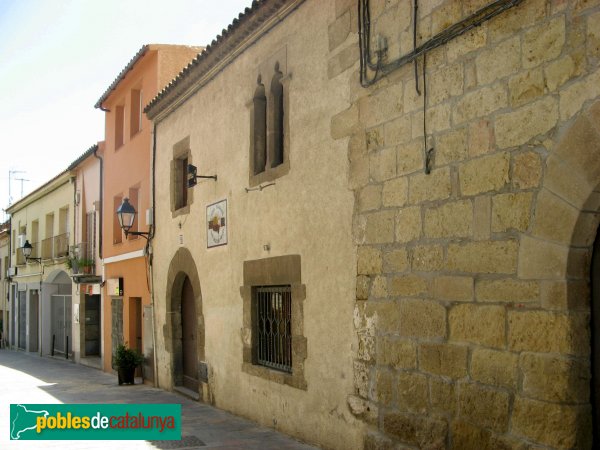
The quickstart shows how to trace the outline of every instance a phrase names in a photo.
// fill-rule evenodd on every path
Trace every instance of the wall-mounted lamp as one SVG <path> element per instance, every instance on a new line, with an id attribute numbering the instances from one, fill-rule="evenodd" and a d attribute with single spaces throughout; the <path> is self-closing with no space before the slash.
<path id="1" fill-rule="evenodd" d="M 197 179 L 200 178 L 209 179 L 213 179 L 217 182 L 217 175 L 205 176 L 207 175 L 197 175 L 197 167 L 189 163 L 187 168 L 188 174 L 188 188 L 190 188 L 196 185 L 197 183 Z"/>
<path id="2" fill-rule="evenodd" d="M 137 213 L 135 209 L 129 202 L 129 198 L 124 198 L 122 203 L 119 207 L 116 212 L 120 226 L 124 232 L 126 237 L 130 234 L 138 236 L 142 236 L 148 240 L 149 232 L 129 231 L 133 225 Z"/>
<path id="3" fill-rule="evenodd" d="M 41 264 L 41 258 L 39 258 L 31 257 L 31 255 L 33 248 L 32 244 L 27 240 L 26 240 L 22 248 L 22 251 L 27 263 L 30 259 Z"/>

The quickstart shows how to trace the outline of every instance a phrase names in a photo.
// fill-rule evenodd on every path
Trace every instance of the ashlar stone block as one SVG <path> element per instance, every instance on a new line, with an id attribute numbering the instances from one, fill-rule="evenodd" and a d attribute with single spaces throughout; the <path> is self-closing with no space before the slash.
<path id="1" fill-rule="evenodd" d="M 474 290 L 473 285 L 473 278 L 465 276 L 439 276 L 434 279 L 434 298 L 441 300 L 467 302 L 473 301 L 473 294 Z"/>
<path id="2" fill-rule="evenodd" d="M 521 145 L 526 143 L 534 137 L 547 133 L 557 124 L 559 116 L 558 103 L 553 97 L 546 97 L 541 99 L 510 112 L 497 116 L 495 124 L 495 133 L 497 146 L 502 149 Z"/>
<path id="3" fill-rule="evenodd" d="M 421 212 L 420 207 L 407 207 L 409 208 L 404 208 L 398 211 L 396 215 L 396 241 L 402 243 L 409 242 L 414 240 L 420 238 L 422 225 Z"/>
<path id="4" fill-rule="evenodd" d="M 449 198 L 451 194 L 451 188 L 450 169 L 446 167 L 440 169 L 432 170 L 430 174 L 420 173 L 413 175 L 409 177 L 409 202 L 413 204 L 444 199 Z"/>
<path id="5" fill-rule="evenodd" d="M 480 348 L 473 351 L 471 359 L 470 372 L 472 379 L 489 385 L 514 389 L 516 388 L 518 379 L 518 355 L 510 352 L 485 349 Z"/>
<path id="6" fill-rule="evenodd" d="M 424 227 L 425 237 L 430 238 L 467 237 L 472 236 L 473 226 L 473 203 L 469 200 L 463 200 L 455 202 L 447 203 L 438 207 L 432 207 L 425 210 L 425 220 Z"/>
<path id="7" fill-rule="evenodd" d="M 358 275 L 365 275 L 380 274 L 382 271 L 382 258 L 381 251 L 375 247 L 363 246 L 358 247 L 357 270 Z"/>
<path id="8" fill-rule="evenodd" d="M 507 240 L 505 241 L 485 241 L 469 242 L 465 244 L 449 244 L 447 252 L 447 266 L 449 270 L 454 271 L 474 273 L 515 273 L 517 268 L 517 254 L 519 246 L 515 240 Z"/>
<path id="9" fill-rule="evenodd" d="M 427 448 L 431 449 L 444 448 L 448 432 L 448 425 L 445 420 L 436 418 L 427 418 L 422 416 L 409 413 L 397 413 L 391 412 L 385 414 L 383 418 L 383 428 L 385 432 L 395 437 L 399 440 L 404 443 L 422 448 Z"/>
<path id="10" fill-rule="evenodd" d="M 387 336 L 378 337 L 377 356 L 377 363 L 381 365 L 386 365 L 394 368 L 411 369 L 415 369 L 417 365 L 417 348 L 415 343 L 411 340 L 398 338 Z"/>
<path id="11" fill-rule="evenodd" d="M 531 207 L 533 196 L 529 191 L 525 193 L 516 193 L 500 194 L 492 197 L 492 219 L 491 226 L 493 232 L 505 232 L 510 230 L 525 231 L 528 229 L 531 216 Z"/>
<path id="12" fill-rule="evenodd" d="M 545 87 L 545 81 L 543 73 L 541 69 L 535 69 L 519 73 L 509 79 L 509 91 L 511 106 L 515 108 L 521 106 L 530 101 L 543 95 Z"/>
<path id="13" fill-rule="evenodd" d="M 505 344 L 505 308 L 501 306 L 479 305 L 469 303 L 453 306 L 449 313 L 449 317 L 450 339 L 456 341 L 464 341 L 476 344 L 490 347 L 503 348 Z"/>
<path id="14" fill-rule="evenodd" d="M 508 348 L 513 351 L 524 351 L 546 353 L 561 353 L 567 355 L 588 355 L 590 350 L 588 314 L 582 313 L 574 313 L 568 314 L 543 311 L 509 311 L 508 316 Z"/>
<path id="15" fill-rule="evenodd" d="M 588 403 L 590 396 L 590 378 L 591 374 L 589 365 L 577 360 L 557 356 L 534 353 L 522 353 L 520 360 L 520 367 L 523 374 L 523 394 L 534 399 L 558 403 Z"/>
<path id="16" fill-rule="evenodd" d="M 510 278 L 503 279 L 478 279 L 475 287 L 476 297 L 479 302 L 494 302 L 517 303 L 536 303 L 540 301 L 540 286 L 538 281 L 527 281 Z"/>
<path id="17" fill-rule="evenodd" d="M 438 271 L 442 269 L 444 265 L 444 251 L 442 246 L 434 244 L 432 245 L 420 245 L 414 246 L 411 250 L 411 266 L 413 270 L 418 272 L 421 271 L 427 272 L 428 271 Z"/>
<path id="18" fill-rule="evenodd" d="M 368 214 L 366 218 L 366 243 L 370 244 L 385 243 L 389 243 L 394 242 L 395 224 L 395 211 L 382 211 Z"/>
<path id="19" fill-rule="evenodd" d="M 408 251 L 404 248 L 395 248 L 397 249 L 385 250 L 383 254 L 383 269 L 385 273 L 390 273 L 403 272 L 407 271 L 410 265 L 409 264 Z"/>
<path id="20" fill-rule="evenodd" d="M 517 72 L 521 65 L 521 49 L 520 36 L 517 35 L 512 38 L 503 41 L 496 46 L 485 50 L 480 53 L 475 60 L 477 71 L 477 77 L 479 85 L 484 85 Z"/>
<path id="21" fill-rule="evenodd" d="M 419 348 L 419 369 L 425 372 L 457 379 L 461 378 L 467 375 L 467 358 L 468 352 L 467 347 L 453 344 L 431 343 L 422 343 Z"/>
<path id="22" fill-rule="evenodd" d="M 535 442 L 555 448 L 591 448 L 591 444 L 588 440 L 590 436 L 591 424 L 588 433 L 579 431 L 586 428 L 584 425 L 586 414 L 589 418 L 589 412 L 577 406 L 563 405 L 538 401 L 517 396 L 514 403 L 512 419 L 512 430 L 514 434 L 523 436 Z"/>
<path id="23" fill-rule="evenodd" d="M 436 139 L 436 153 L 435 157 L 436 163 L 439 166 L 466 159 L 468 158 L 467 134 L 465 127 L 439 136 Z"/>
<path id="24" fill-rule="evenodd" d="M 459 166 L 459 179 L 461 194 L 468 196 L 491 191 L 497 191 L 503 188 L 509 181 L 509 176 L 510 156 L 506 153 L 499 153 L 471 160 Z"/>
<path id="25" fill-rule="evenodd" d="M 446 308 L 437 302 L 423 299 L 407 299 L 399 301 L 399 325 L 395 330 L 401 336 L 406 337 L 441 338 L 446 336 Z"/>
<path id="26" fill-rule="evenodd" d="M 430 377 L 429 381 L 430 395 L 430 403 L 432 411 L 437 412 L 455 414 L 457 407 L 457 398 L 455 384 L 443 378 L 434 377 Z"/>
<path id="27" fill-rule="evenodd" d="M 398 404 L 401 411 L 411 411 L 417 413 L 426 413 L 428 409 L 429 399 L 429 394 L 428 381 L 426 376 L 422 374 L 411 372 L 400 372 L 397 378 L 398 382 L 397 386 L 398 400 Z"/>
<path id="28" fill-rule="evenodd" d="M 474 383 L 466 383 L 459 383 L 459 416 L 477 425 L 485 428 L 489 428 L 497 432 L 504 432 L 508 430 L 509 416 L 509 394 L 505 391 L 487 387 Z"/>
<path id="29" fill-rule="evenodd" d="M 483 118 L 491 113 L 508 105 L 508 97 L 506 89 L 503 84 L 497 83 L 488 87 L 483 87 L 475 91 L 469 92 L 457 100 L 455 108 L 453 112 L 453 121 L 454 125 L 458 125 L 476 118 Z"/>
<path id="30" fill-rule="evenodd" d="M 408 202 L 408 179 L 405 177 L 400 177 L 384 182 L 382 193 L 382 202 L 384 207 L 403 206 Z"/>
<path id="31" fill-rule="evenodd" d="M 518 154 L 513 156 L 513 179 L 512 177 L 513 186 L 518 189 L 529 189 L 539 186 L 542 172 L 542 165 L 540 155 L 532 151 Z"/>
<path id="32" fill-rule="evenodd" d="M 561 54 L 565 41 L 566 32 L 565 31 L 565 16 L 561 15 L 545 23 L 541 24 L 528 30 L 525 34 L 523 40 L 523 67 L 528 68 L 535 67 L 546 61 L 549 61 L 556 58 Z"/>

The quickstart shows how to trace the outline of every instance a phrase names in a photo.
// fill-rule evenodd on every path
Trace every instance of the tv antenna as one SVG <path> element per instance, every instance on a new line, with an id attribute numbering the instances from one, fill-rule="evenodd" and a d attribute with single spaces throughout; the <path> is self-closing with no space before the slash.
<path id="1" fill-rule="evenodd" d="M 25 173 L 25 171 L 15 170 L 9 170 L 9 197 L 8 201 L 9 207 L 12 203 L 12 201 L 11 186 L 12 176 L 15 174 L 21 173 Z M 21 192 L 22 194 L 22 190 L 21 188 Z"/>

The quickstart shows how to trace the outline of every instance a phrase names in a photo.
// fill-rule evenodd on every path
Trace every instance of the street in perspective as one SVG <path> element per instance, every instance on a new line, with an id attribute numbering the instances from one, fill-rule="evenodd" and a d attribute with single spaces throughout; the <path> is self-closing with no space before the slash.
<path id="1" fill-rule="evenodd" d="M 253 422 L 188 398 L 140 383 L 133 385 L 119 385 L 116 376 L 62 359 L 42 357 L 36 354 L 0 349 L 0 397 L 2 404 L 0 411 L 0 447 L 12 449 L 31 449 L 41 447 L 52 449 L 118 449 L 126 445 L 128 449 L 205 449 L 209 448 L 230 449 L 273 449 L 306 450 L 316 448 L 304 444 L 272 429 L 260 426 Z M 73 404 L 84 403 L 107 404 L 181 404 L 181 441 L 53 441 L 9 440 L 11 435 L 9 413 L 10 403 L 15 404 L 51 404 L 58 403 Z"/>

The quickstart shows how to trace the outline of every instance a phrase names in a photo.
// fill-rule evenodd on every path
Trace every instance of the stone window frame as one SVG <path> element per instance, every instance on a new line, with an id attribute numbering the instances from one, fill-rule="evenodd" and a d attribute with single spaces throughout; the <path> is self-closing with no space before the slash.
<path id="1" fill-rule="evenodd" d="M 242 372 L 274 382 L 291 386 L 298 389 L 307 390 L 307 384 L 304 374 L 304 366 L 307 355 L 307 339 L 304 335 L 304 316 L 303 312 L 306 295 L 306 287 L 301 281 L 301 255 L 287 255 L 283 256 L 244 261 L 243 266 L 243 276 L 244 284 L 239 288 L 243 303 L 243 324 L 242 333 L 243 353 Z M 292 369 L 291 373 L 281 371 L 257 364 L 253 335 L 254 326 L 253 321 L 253 288 L 257 286 L 280 286 L 289 285 L 291 290 L 292 304 L 292 322 L 291 326 L 292 340 Z"/>
<path id="2" fill-rule="evenodd" d="M 249 186 L 253 187 L 265 182 L 272 181 L 289 173 L 290 167 L 289 90 L 289 83 L 291 76 L 287 67 L 287 50 L 285 47 L 272 55 L 259 66 L 255 75 L 256 82 L 252 88 L 253 98 L 247 105 L 250 109 L 249 182 Z M 257 161 L 263 162 L 257 154 L 259 150 L 255 146 L 257 142 L 257 134 L 258 128 L 264 127 L 263 120 L 266 122 L 265 144 L 266 148 L 265 169 L 257 173 Z M 282 161 L 278 161 L 275 154 L 277 136 L 276 123 L 280 123 L 283 134 L 283 156 Z M 264 92 L 266 103 L 266 116 L 262 121 L 257 115 L 257 105 L 260 105 L 260 91 Z M 276 103 L 277 94 L 283 96 L 282 108 L 282 114 L 278 117 L 276 113 L 280 108 Z M 280 84 L 280 92 L 276 93 L 274 89 L 277 84 Z M 262 142 L 259 137 L 258 142 Z"/>
<path id="3" fill-rule="evenodd" d="M 170 163 L 170 206 L 173 219 L 183 214 L 189 214 L 191 205 L 193 202 L 193 194 L 194 190 L 186 187 L 187 197 L 186 203 L 182 206 L 178 206 L 179 199 L 178 197 L 179 191 L 182 187 L 183 183 L 187 183 L 187 167 L 185 171 L 182 165 L 182 161 L 186 159 L 188 164 L 192 164 L 192 159 L 190 143 L 190 138 L 188 136 L 176 143 L 173 147 L 172 159 Z"/>

